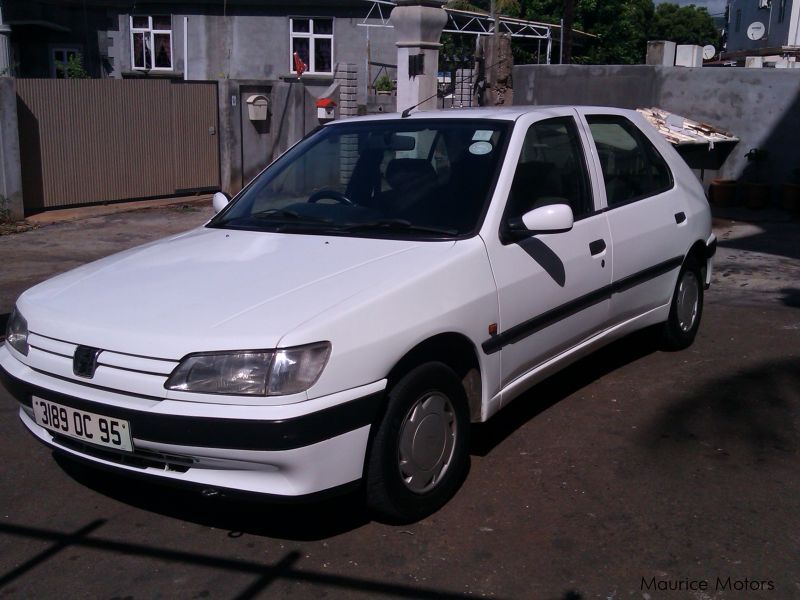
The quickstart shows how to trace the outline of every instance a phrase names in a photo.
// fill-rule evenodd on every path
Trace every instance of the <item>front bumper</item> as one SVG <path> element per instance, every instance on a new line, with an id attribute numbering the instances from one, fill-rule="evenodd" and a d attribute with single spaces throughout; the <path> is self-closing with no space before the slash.
<path id="1" fill-rule="evenodd" d="M 138 475 L 143 475 L 207 487 L 292 497 L 309 495 L 357 481 L 362 475 L 370 428 L 379 407 L 386 384 L 384 380 L 328 396 L 290 405 L 260 406 L 239 406 L 144 399 L 140 403 L 134 398 L 120 401 L 114 393 L 108 392 L 108 400 L 98 401 L 98 391 L 39 372 L 21 363 L 3 345 L 0 349 L 0 382 L 20 404 L 20 419 L 35 437 L 59 451 L 107 468 Z M 32 408 L 32 395 L 63 405 L 129 421 L 135 450 L 129 453 L 102 448 L 57 435 L 35 423 Z"/>

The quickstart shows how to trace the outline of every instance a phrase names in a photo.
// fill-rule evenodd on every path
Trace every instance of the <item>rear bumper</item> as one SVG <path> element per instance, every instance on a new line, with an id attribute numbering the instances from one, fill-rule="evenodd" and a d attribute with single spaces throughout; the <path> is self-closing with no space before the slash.
<path id="1" fill-rule="evenodd" d="M 88 462 L 120 472 L 166 479 L 170 482 L 278 496 L 305 497 L 361 479 L 370 429 L 383 395 L 385 380 L 292 406 L 288 415 L 286 406 L 241 406 L 202 404 L 168 401 L 143 403 L 136 408 L 115 402 L 111 394 L 109 403 L 81 398 L 79 387 L 54 380 L 49 386 L 49 376 L 34 371 L 14 358 L 5 347 L 0 347 L 0 382 L 20 404 L 20 419 L 33 435 L 50 447 Z M 129 421 L 135 450 L 129 453 L 99 447 L 55 434 L 35 423 L 32 408 L 33 396 L 74 408 Z"/>

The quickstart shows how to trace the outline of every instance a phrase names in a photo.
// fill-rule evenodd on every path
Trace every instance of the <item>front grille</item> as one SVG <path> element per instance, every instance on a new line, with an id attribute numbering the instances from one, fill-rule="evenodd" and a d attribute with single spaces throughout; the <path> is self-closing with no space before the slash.
<path id="1" fill-rule="evenodd" d="M 138 450 L 133 453 L 125 453 L 108 450 L 84 443 L 75 439 L 50 432 L 53 438 L 59 445 L 90 456 L 118 464 L 141 469 L 150 468 L 157 468 L 163 470 L 184 473 L 190 468 L 193 462 L 191 458 L 170 455 L 166 455 L 145 450 Z"/>

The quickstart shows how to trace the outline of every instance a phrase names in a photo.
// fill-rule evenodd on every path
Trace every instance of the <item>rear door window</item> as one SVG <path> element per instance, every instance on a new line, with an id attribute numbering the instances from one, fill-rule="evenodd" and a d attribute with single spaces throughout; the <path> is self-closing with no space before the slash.
<path id="1" fill-rule="evenodd" d="M 587 115 L 586 118 L 596 146 L 602 169 L 609 209 L 618 206 L 665 192 L 673 187 L 673 177 L 666 162 L 649 139 L 630 121 L 625 117 L 613 115 Z"/>

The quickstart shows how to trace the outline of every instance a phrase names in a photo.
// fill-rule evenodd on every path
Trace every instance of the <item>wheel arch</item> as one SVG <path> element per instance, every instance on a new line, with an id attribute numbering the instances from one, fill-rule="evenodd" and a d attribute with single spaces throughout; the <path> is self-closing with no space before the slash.
<path id="1" fill-rule="evenodd" d="M 468 400 L 471 419 L 475 421 L 480 419 L 482 403 L 482 376 L 478 350 L 474 343 L 464 334 L 453 332 L 446 332 L 437 334 L 422 341 L 406 352 L 387 374 L 387 389 L 413 369 L 427 362 L 440 362 L 453 369 L 461 382 Z"/>
<path id="2" fill-rule="evenodd" d="M 686 253 L 683 263 L 684 265 L 691 261 L 695 262 L 699 265 L 701 270 L 702 280 L 705 281 L 707 269 L 708 247 L 705 242 L 701 240 L 696 240 Z"/>

